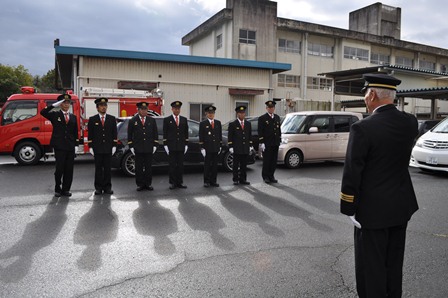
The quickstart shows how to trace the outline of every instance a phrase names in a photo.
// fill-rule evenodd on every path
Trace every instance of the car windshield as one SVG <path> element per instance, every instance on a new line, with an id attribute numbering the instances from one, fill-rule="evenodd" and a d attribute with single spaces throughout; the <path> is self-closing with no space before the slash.
<path id="1" fill-rule="evenodd" d="M 306 115 L 287 115 L 284 120 L 281 126 L 281 133 L 286 134 L 294 134 L 298 133 L 299 128 L 301 127 L 304 122 L 305 118 L 306 120 Z"/>
<path id="2" fill-rule="evenodd" d="M 446 119 L 444 120 L 438 124 L 435 128 L 433 128 L 432 132 L 437 133 L 448 133 L 448 118 L 444 118 Z"/>

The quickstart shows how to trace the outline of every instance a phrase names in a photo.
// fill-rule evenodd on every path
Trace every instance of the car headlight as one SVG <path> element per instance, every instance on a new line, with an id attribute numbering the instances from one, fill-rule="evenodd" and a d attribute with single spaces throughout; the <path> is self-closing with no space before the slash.
<path id="1" fill-rule="evenodd" d="M 416 143 L 415 146 L 419 147 L 423 147 L 423 140 L 420 138 L 419 138 Z"/>
<path id="2" fill-rule="evenodd" d="M 281 144 L 287 144 L 289 140 L 287 139 L 289 138 L 282 138 L 281 140 Z"/>

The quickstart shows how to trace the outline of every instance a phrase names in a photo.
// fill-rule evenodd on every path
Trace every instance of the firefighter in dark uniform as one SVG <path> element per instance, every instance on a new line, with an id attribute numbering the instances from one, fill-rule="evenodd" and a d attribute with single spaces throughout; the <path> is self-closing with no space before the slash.
<path id="1" fill-rule="evenodd" d="M 116 118 L 110 114 L 106 114 L 108 99 L 106 98 L 97 98 L 95 102 L 98 114 L 90 117 L 88 123 L 88 140 L 89 150 L 92 155 L 94 155 L 95 165 L 95 179 L 94 183 L 95 189 L 95 195 L 106 194 L 113 194 L 111 179 L 111 159 L 116 150 L 117 141 L 117 133 Z"/>
<path id="2" fill-rule="evenodd" d="M 163 124 L 163 140 L 164 148 L 169 157 L 169 177 L 170 189 L 181 188 L 188 188 L 184 183 L 183 185 L 184 157 L 188 149 L 188 143 L 189 139 L 188 132 L 188 125 L 187 118 L 179 115 L 182 104 L 180 101 L 173 101 L 171 104 L 173 114 L 165 118 Z"/>
<path id="3" fill-rule="evenodd" d="M 412 115 L 397 110 L 393 103 L 400 80 L 385 74 L 365 74 L 364 100 L 370 116 L 353 124 L 351 127 L 343 174 L 340 201 L 341 212 L 349 216 L 355 226 L 354 236 L 355 246 L 355 268 L 358 297 L 402 297 L 402 273 L 407 223 L 414 212 L 419 209 L 408 169 L 409 161 L 414 140 L 418 132 L 416 118 Z"/>
<path id="4" fill-rule="evenodd" d="M 251 123 L 245 120 L 246 106 L 238 106 L 235 110 L 237 114 L 237 119 L 229 124 L 228 133 L 228 142 L 229 150 L 233 155 L 233 184 L 236 185 L 240 184 L 247 185 L 251 184 L 247 180 L 247 161 L 249 153 L 253 150 L 252 144 L 251 133 Z"/>
<path id="5" fill-rule="evenodd" d="M 258 130 L 260 149 L 263 153 L 262 177 L 265 183 L 276 183 L 279 182 L 275 179 L 274 174 L 276 169 L 279 146 L 281 141 L 280 118 L 275 112 L 275 107 L 276 103 L 272 99 L 265 102 L 267 112 L 258 118 Z"/>
<path id="6" fill-rule="evenodd" d="M 53 147 L 56 161 L 55 178 L 55 197 L 66 196 L 71 197 L 70 190 L 73 178 L 74 160 L 79 141 L 78 132 L 78 124 L 76 116 L 69 112 L 71 101 L 71 96 L 68 94 L 58 95 L 57 102 L 45 108 L 40 112 L 42 116 L 51 121 L 53 128 L 50 144 Z M 60 106 L 60 111 L 54 112 L 49 112 L 54 108 Z"/>
<path id="7" fill-rule="evenodd" d="M 130 149 L 135 156 L 135 175 L 137 187 L 137 192 L 146 189 L 153 191 L 152 182 L 152 163 L 153 155 L 157 149 L 158 141 L 158 134 L 156 122 L 152 117 L 148 116 L 148 104 L 145 102 L 137 103 L 138 113 L 129 121 L 128 128 L 128 144 Z"/>
<path id="8" fill-rule="evenodd" d="M 204 109 L 206 114 L 207 118 L 199 124 L 199 144 L 201 148 L 201 152 L 204 157 L 204 187 L 219 187 L 219 184 L 217 183 L 218 161 L 218 156 L 221 151 L 222 143 L 222 130 L 221 121 L 214 119 L 215 115 L 216 107 L 212 106 L 208 106 Z"/>

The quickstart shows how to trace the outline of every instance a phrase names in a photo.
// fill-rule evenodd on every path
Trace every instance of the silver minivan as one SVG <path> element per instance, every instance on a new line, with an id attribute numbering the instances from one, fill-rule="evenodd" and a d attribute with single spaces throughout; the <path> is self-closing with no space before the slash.
<path id="1" fill-rule="evenodd" d="M 282 137 L 278 155 L 278 164 L 284 164 L 289 168 L 297 168 L 304 162 L 334 160 L 344 160 L 348 141 L 350 126 L 355 122 L 363 118 L 362 113 L 330 111 L 305 111 L 287 114 L 281 126 Z"/>

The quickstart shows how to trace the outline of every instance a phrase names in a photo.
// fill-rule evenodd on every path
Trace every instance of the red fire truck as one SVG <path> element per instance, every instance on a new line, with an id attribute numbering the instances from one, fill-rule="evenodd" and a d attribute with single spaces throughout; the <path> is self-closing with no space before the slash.
<path id="1" fill-rule="evenodd" d="M 40 115 L 40 111 L 48 105 L 55 103 L 57 98 L 61 94 L 53 94 L 37 93 L 33 87 L 21 87 L 21 94 L 14 94 L 8 98 L 0 113 L 0 154 L 8 154 L 13 155 L 19 164 L 26 165 L 36 164 L 42 158 L 46 158 L 53 154 L 53 149 L 49 146 L 52 130 L 51 122 Z M 80 145 L 77 154 L 83 154 L 89 152 L 86 144 L 87 136 L 87 124 L 89 117 L 97 113 L 96 106 L 93 101 L 100 96 L 109 98 L 108 107 L 108 113 L 117 117 L 125 117 L 134 115 L 137 111 L 136 102 L 147 101 L 151 115 L 162 115 L 163 93 L 158 89 L 151 92 L 137 90 L 92 88 L 83 88 L 79 97 L 70 91 L 66 91 L 72 96 L 71 112 L 77 116 L 80 140 Z M 54 111 L 60 109 L 55 107 Z"/>

